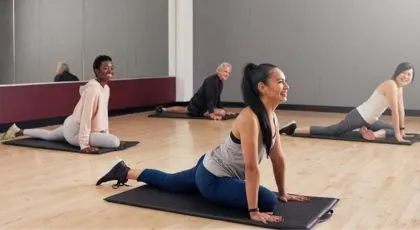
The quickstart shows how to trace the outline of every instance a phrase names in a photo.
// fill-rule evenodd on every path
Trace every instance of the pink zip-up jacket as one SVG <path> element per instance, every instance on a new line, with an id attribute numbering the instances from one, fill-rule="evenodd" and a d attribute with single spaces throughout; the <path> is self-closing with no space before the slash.
<path id="1" fill-rule="evenodd" d="M 108 85 L 102 86 L 97 80 L 91 79 L 88 83 L 80 87 L 79 91 L 81 96 L 73 112 L 72 117 L 73 121 L 80 125 L 79 136 L 79 140 L 80 148 L 83 149 L 90 146 L 89 144 L 90 136 L 91 132 L 100 132 L 109 133 L 108 112 L 108 103 L 110 94 L 110 90 Z"/>

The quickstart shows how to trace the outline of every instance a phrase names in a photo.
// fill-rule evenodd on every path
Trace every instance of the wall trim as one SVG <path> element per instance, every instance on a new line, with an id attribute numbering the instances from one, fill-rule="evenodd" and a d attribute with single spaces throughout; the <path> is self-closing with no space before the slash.
<path id="1" fill-rule="evenodd" d="M 348 113 L 353 107 L 328 106 L 310 105 L 282 104 L 278 108 L 279 110 L 302 111 L 320 112 L 337 113 Z M 108 111 L 110 117 L 143 112 L 153 111 L 158 105 L 162 105 L 166 107 L 171 106 L 187 106 L 189 102 L 172 102 L 155 105 L 144 106 L 122 109 L 116 109 Z M 30 128 L 35 128 L 54 125 L 62 124 L 67 116 L 56 117 L 50 118 L 33 120 L 21 122 L 17 122 L 18 126 L 25 129 Z M 242 108 L 246 105 L 242 102 L 222 102 L 223 107 L 238 108 Z M 420 117 L 420 110 L 406 110 L 406 116 Z M 6 123 L 4 124 L 0 124 L 0 133 L 5 132 L 12 123 Z M 383 115 L 390 115 L 390 111 L 388 109 Z"/>
<path id="2" fill-rule="evenodd" d="M 302 111 L 322 112 L 331 113 L 347 113 L 351 111 L 354 107 L 332 106 L 310 105 L 288 104 L 279 105 L 277 109 L 281 110 Z M 224 102 L 222 103 L 224 107 L 242 108 L 246 105 L 242 102 Z M 405 112 L 406 116 L 411 116 L 420 117 L 420 110 L 414 110 L 406 109 Z M 391 113 L 389 109 L 384 112 L 384 115 L 391 115 Z"/>
<path id="3" fill-rule="evenodd" d="M 55 125 L 59 125 L 63 123 L 67 116 L 59 116 L 57 117 L 46 118 L 40 119 L 29 120 L 27 121 L 15 122 L 20 128 L 25 129 L 36 128 Z M 117 109 L 109 110 L 109 117 L 119 116 L 129 114 L 138 113 L 142 112 L 153 111 L 158 105 L 150 105 L 146 106 L 142 106 L 122 109 Z M 13 123 L 2 123 L 4 124 L 0 124 L 0 133 L 2 133 L 6 131 Z M 179 105 L 176 103 L 165 103 L 161 104 L 158 104 L 161 105 L 168 106 Z"/>

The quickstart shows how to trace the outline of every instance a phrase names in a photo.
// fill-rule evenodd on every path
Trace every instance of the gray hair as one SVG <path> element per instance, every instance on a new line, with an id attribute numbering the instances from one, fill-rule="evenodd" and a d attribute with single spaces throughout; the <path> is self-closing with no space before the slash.
<path id="1" fill-rule="evenodd" d="M 222 63 L 217 67 L 216 72 L 221 72 L 224 68 L 229 67 L 227 68 L 232 68 L 232 65 L 231 64 L 227 62 L 224 62 Z"/>
<path id="2" fill-rule="evenodd" d="M 67 63 L 63 62 L 58 62 L 57 67 L 57 69 L 61 69 L 60 68 L 64 70 L 62 71 L 69 71 L 69 67 Z"/>

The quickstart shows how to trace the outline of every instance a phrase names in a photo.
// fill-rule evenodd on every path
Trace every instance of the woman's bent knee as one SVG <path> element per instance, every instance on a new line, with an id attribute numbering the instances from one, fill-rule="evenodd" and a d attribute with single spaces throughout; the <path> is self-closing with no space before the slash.
<path id="1" fill-rule="evenodd" d="M 278 201 L 277 202 L 277 198 L 276 194 L 266 188 L 262 187 L 261 186 L 259 193 L 259 207 L 261 212 L 273 212 Z"/>
<path id="2" fill-rule="evenodd" d="M 117 137 L 113 135 L 110 136 L 112 137 L 110 143 L 110 144 L 112 148 L 118 148 L 120 145 L 120 139 Z"/>

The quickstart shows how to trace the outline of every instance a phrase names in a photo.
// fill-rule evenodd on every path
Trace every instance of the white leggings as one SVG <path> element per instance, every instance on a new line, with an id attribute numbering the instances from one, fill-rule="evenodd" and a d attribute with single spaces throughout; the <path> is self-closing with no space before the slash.
<path id="1" fill-rule="evenodd" d="M 70 144 L 75 146 L 79 146 L 79 133 L 80 125 L 72 120 L 72 116 L 68 116 L 65 121 L 63 125 L 53 130 L 35 129 L 24 129 L 23 134 L 28 136 L 45 140 L 49 140 L 53 141 L 58 140 L 66 140 Z M 117 148 L 120 144 L 120 140 L 114 135 L 105 133 L 93 132 L 90 135 L 89 144 L 94 147 L 113 148 Z"/>

